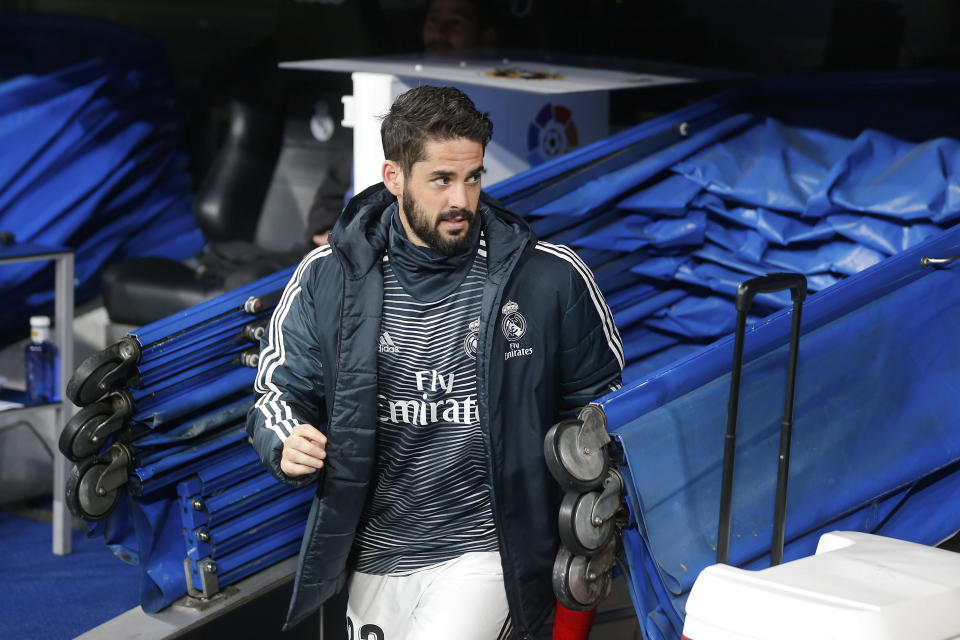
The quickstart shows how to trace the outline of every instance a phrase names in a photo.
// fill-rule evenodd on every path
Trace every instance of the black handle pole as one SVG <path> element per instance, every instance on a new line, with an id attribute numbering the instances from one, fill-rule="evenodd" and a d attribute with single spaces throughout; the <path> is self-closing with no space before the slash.
<path id="1" fill-rule="evenodd" d="M 790 361 L 788 365 L 787 397 L 785 401 L 785 416 L 781 426 L 781 439 L 775 507 L 775 541 L 779 529 L 780 543 L 773 545 L 772 554 L 778 554 L 779 558 L 774 564 L 782 561 L 783 539 L 786 505 L 786 485 L 789 468 L 790 444 L 792 437 L 793 392 L 795 380 L 800 323 L 800 307 L 806 295 L 806 279 L 802 274 L 786 273 L 772 273 L 749 280 L 739 285 L 736 297 L 737 316 L 725 439 L 717 542 L 717 564 L 728 564 L 730 539 L 732 524 L 732 504 L 739 397 L 747 313 L 752 305 L 753 298 L 760 293 L 770 293 L 790 288 L 794 307 L 794 313 L 791 334 Z"/>
<path id="2" fill-rule="evenodd" d="M 736 433 L 738 417 L 738 407 L 744 337 L 747 314 L 746 310 L 738 310 L 731 378 L 731 384 L 728 402 L 727 421 L 722 468 L 722 478 L 717 547 L 717 564 L 726 564 L 728 560 L 732 513 L 732 498 L 736 444 Z"/>
<path id="3" fill-rule="evenodd" d="M 801 319 L 802 301 L 794 300 L 790 348 L 784 406 L 784 415 L 781 425 L 780 445 L 774 515 L 774 522 L 771 552 L 771 567 L 782 563 L 785 541 L 785 525 L 790 456 L 793 425 L 794 400 L 798 357 L 798 349 Z"/>

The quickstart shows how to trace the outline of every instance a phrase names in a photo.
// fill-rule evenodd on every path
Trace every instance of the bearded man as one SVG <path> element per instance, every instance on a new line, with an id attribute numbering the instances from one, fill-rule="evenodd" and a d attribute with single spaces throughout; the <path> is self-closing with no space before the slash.
<path id="1" fill-rule="evenodd" d="M 383 181 L 351 199 L 324 245 L 305 256 L 286 288 L 263 340 L 255 390 L 260 396 L 248 416 L 248 431 L 261 458 L 275 478 L 294 486 L 318 483 L 305 532 L 286 626 L 296 624 L 345 586 L 349 589 L 346 624 L 350 638 L 404 639 L 531 637 L 552 611 L 551 568 L 559 542 L 555 519 L 561 495 L 544 462 L 541 445 L 547 428 L 620 384 L 622 346 L 610 312 L 589 270 L 569 248 L 538 241 L 526 223 L 481 192 L 484 153 L 493 125 L 465 94 L 455 88 L 422 86 L 399 95 L 382 123 Z"/>

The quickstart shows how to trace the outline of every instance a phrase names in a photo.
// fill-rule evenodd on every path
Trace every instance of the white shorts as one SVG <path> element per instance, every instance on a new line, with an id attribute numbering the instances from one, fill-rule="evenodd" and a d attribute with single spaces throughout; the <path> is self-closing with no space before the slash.
<path id="1" fill-rule="evenodd" d="M 405 575 L 375 575 L 353 572 L 348 587 L 347 624 L 347 640 L 435 640 L 445 638 L 464 640 L 492 640 L 509 637 L 510 627 L 499 552 L 471 552 L 452 560 Z"/>

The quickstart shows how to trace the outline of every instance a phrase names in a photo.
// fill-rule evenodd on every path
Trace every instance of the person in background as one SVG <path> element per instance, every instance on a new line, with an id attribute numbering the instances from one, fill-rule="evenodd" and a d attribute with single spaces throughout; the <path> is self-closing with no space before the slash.
<path id="1" fill-rule="evenodd" d="M 476 0 L 430 0 L 422 26 L 422 32 L 424 51 L 428 53 L 444 53 L 490 47 L 497 44 L 497 31 L 492 21 L 489 9 L 484 11 Z M 315 195 L 308 215 L 307 232 L 309 242 L 314 246 L 324 246 L 328 241 L 328 235 L 344 205 L 344 196 L 352 190 L 352 154 L 349 150 L 340 154 L 331 164 Z"/>
<path id="2" fill-rule="evenodd" d="M 497 44 L 497 32 L 490 20 L 491 10 L 482 8 L 477 0 L 430 0 L 423 26 L 423 41 L 425 49 L 428 53 L 437 53 L 467 50 L 493 46 Z"/>
<path id="3" fill-rule="evenodd" d="M 325 246 L 328 242 L 329 234 L 344 206 L 344 198 L 351 188 L 352 158 L 352 153 L 349 148 L 337 152 L 335 156 L 330 163 L 316 192 L 307 217 L 306 230 L 310 246 Z"/>
<path id="4" fill-rule="evenodd" d="M 398 96 L 382 123 L 383 181 L 352 198 L 329 235 L 329 244 L 308 253 L 286 287 L 263 339 L 255 388 L 258 398 L 248 414 L 247 430 L 262 461 L 276 478 L 295 487 L 318 483 L 301 549 L 287 626 L 302 620 L 346 584 L 349 591 L 346 622 L 351 637 L 399 639 L 531 637 L 555 608 L 550 576 L 558 544 L 556 515 L 562 493 L 543 460 L 542 441 L 548 427 L 619 385 L 624 351 L 611 314 L 589 270 L 570 248 L 538 241 L 526 223 L 481 192 L 484 153 L 493 125 L 459 89 L 423 85 Z"/>

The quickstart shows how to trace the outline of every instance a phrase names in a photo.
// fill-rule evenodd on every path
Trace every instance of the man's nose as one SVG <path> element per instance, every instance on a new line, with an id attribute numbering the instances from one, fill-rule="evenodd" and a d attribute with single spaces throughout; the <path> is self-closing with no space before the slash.
<path id="1" fill-rule="evenodd" d="M 450 209 L 461 209 L 468 208 L 467 190 L 466 185 L 462 183 L 457 183 L 448 192 L 449 196 L 448 205 Z"/>

